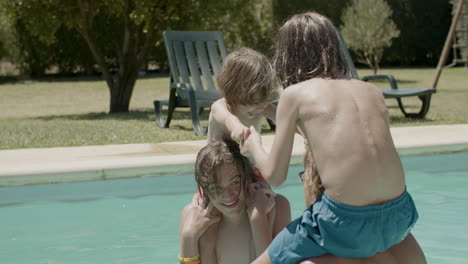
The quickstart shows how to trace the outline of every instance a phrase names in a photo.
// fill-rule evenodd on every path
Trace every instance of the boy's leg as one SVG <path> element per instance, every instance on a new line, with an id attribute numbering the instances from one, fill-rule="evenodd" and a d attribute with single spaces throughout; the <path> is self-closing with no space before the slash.
<path id="1" fill-rule="evenodd" d="M 313 258 L 302 261 L 301 264 L 400 264 L 389 252 L 383 252 L 369 258 L 344 258 L 336 257 L 332 255 L 328 254 Z"/>
<path id="2" fill-rule="evenodd" d="M 421 248 L 416 240 L 412 234 L 410 233 L 403 241 L 389 249 L 393 256 L 397 259 L 398 263 L 407 264 L 426 264 L 427 262 L 424 254 Z"/>
<path id="3" fill-rule="evenodd" d="M 372 264 L 376 263 L 381 264 L 427 264 L 426 260 L 422 250 L 413 235 L 409 234 L 403 241 L 384 252 L 379 253 L 372 257 L 363 259 L 341 258 L 333 256 L 329 254 L 323 255 L 319 257 L 312 258 L 299 262 L 302 264 L 326 264 L 330 263 L 337 264 Z"/>
<path id="4" fill-rule="evenodd" d="M 268 254 L 268 247 L 258 258 L 251 263 L 252 264 L 271 264 L 272 262 Z"/>

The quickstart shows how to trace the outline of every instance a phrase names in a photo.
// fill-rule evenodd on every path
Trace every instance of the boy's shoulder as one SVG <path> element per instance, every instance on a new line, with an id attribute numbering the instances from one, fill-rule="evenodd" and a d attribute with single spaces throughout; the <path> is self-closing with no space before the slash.
<path id="1" fill-rule="evenodd" d="M 226 98 L 221 98 L 212 103 L 212 107 L 227 107 L 227 103 L 225 99 Z"/>

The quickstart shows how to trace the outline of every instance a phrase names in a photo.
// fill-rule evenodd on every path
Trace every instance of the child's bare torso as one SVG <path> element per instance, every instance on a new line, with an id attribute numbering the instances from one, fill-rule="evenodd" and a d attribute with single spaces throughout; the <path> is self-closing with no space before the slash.
<path id="1" fill-rule="evenodd" d="M 246 221 L 238 225 L 232 225 L 221 222 L 220 227 L 218 233 L 218 237 L 216 245 L 216 251 L 217 259 L 219 264 L 226 264 L 249 263 L 255 259 L 255 248 L 253 239 L 251 231 L 251 227 L 247 218 Z"/>
<path id="2" fill-rule="evenodd" d="M 361 206 L 381 203 L 395 198 L 403 193 L 405 186 L 405 178 L 401 162 L 397 153 L 390 133 L 387 109 L 380 90 L 373 85 L 361 81 L 348 79 L 334 80 L 312 79 L 287 88 L 297 97 L 298 124 L 307 140 L 317 166 L 326 193 L 335 200 L 350 205 Z"/>

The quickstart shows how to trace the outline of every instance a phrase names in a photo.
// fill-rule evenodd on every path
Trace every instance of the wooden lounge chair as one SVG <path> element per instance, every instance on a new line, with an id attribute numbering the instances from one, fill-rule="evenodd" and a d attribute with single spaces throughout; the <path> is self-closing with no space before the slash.
<path id="1" fill-rule="evenodd" d="M 206 134 L 206 128 L 202 127 L 200 123 L 200 113 L 205 108 L 209 108 L 213 102 L 214 102 L 223 96 L 216 88 L 215 83 L 215 77 L 219 72 L 222 62 L 226 56 L 226 51 L 223 39 L 222 33 L 217 31 L 166 31 L 163 33 L 170 69 L 170 87 L 169 100 L 165 101 L 159 100 L 154 100 L 154 108 L 156 116 L 156 123 L 161 127 L 168 128 L 171 121 L 174 110 L 178 107 L 189 107 L 194 131 L 198 135 L 202 135 Z M 163 105 L 167 106 L 167 118 L 163 118 L 162 109 Z"/>
<path id="2" fill-rule="evenodd" d="M 385 79 L 389 81 L 391 89 L 381 89 L 384 96 L 384 98 L 393 98 L 397 100 L 400 109 L 406 118 L 424 118 L 428 111 L 430 107 L 430 103 L 432 94 L 436 92 L 436 88 L 399 88 L 396 80 L 393 75 L 387 74 L 381 74 L 379 75 L 370 75 L 362 77 L 361 80 L 366 81 L 372 80 Z M 356 69 L 344 40 L 339 30 L 337 30 L 340 38 L 341 49 L 344 57 L 348 72 L 348 73 L 351 78 L 360 79 L 357 73 Z M 405 108 L 402 101 L 402 97 L 411 97 L 416 96 L 420 99 L 422 103 L 419 112 L 415 113 L 408 113 Z"/>

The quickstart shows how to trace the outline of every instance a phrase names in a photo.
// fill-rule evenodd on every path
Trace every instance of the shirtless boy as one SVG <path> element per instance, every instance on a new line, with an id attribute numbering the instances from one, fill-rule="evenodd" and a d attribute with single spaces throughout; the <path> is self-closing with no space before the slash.
<path id="1" fill-rule="evenodd" d="M 201 263 L 205 264 L 244 263 L 250 263 L 266 249 L 272 240 L 291 220 L 291 214 L 288 199 L 278 194 L 274 194 L 266 183 L 258 182 L 249 161 L 240 154 L 238 144 L 230 140 L 211 142 L 200 151 L 197 157 L 195 168 L 195 178 L 202 197 L 196 194 L 191 202 L 182 210 L 180 230 L 181 251 L 178 262 L 194 264 Z"/>
<path id="2" fill-rule="evenodd" d="M 217 78 L 218 85 L 224 97 L 212 104 L 208 128 L 208 141 L 219 140 L 225 138 L 231 139 L 239 143 L 242 140 L 248 135 L 250 126 L 253 126 L 259 132 L 265 117 L 275 121 L 276 106 L 270 103 L 277 98 L 279 85 L 272 67 L 269 61 L 263 54 L 248 48 L 242 48 L 229 54 L 223 64 Z"/>
<path id="3" fill-rule="evenodd" d="M 301 130 L 306 140 L 325 192 L 300 217 L 285 228 L 274 240 L 267 250 L 253 263 L 295 263 L 310 258 L 308 263 L 325 263 L 319 256 L 334 256 L 346 258 L 367 258 L 389 250 L 399 263 L 425 263 L 424 255 L 410 231 L 418 219 L 418 214 L 411 196 L 406 190 L 404 172 L 390 133 L 388 113 L 382 93 L 372 84 L 345 77 L 346 69 L 340 54 L 339 40 L 334 26 L 327 18 L 316 13 L 310 12 L 293 16 L 279 29 L 274 65 L 284 90 L 279 101 L 276 132 L 271 152 L 267 154 L 261 144 L 260 135 L 253 129 L 241 148 L 243 153 L 253 156 L 259 169 L 267 181 L 274 186 L 281 185 L 285 181 L 291 155 L 296 124 Z M 304 185 L 305 196 L 312 196 L 310 185 Z M 404 246 L 392 247 L 400 244 Z"/>

